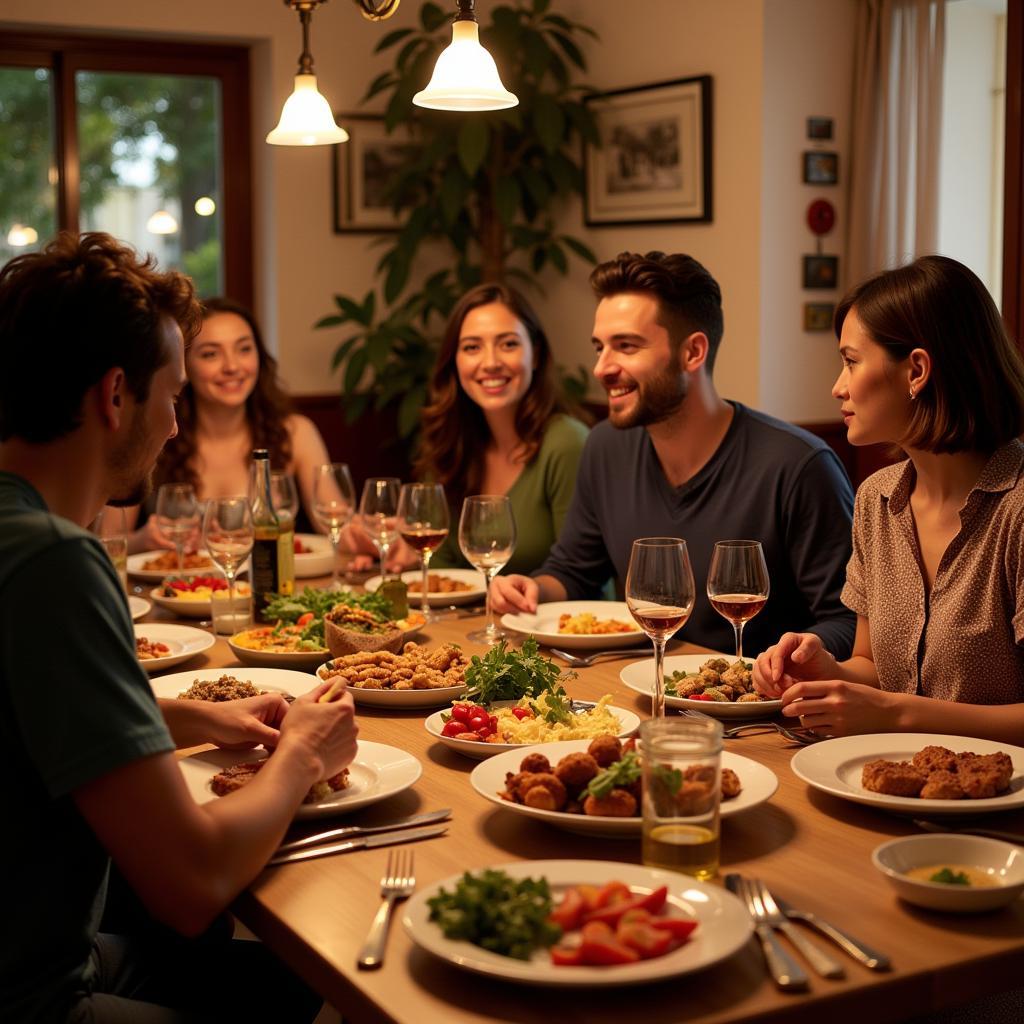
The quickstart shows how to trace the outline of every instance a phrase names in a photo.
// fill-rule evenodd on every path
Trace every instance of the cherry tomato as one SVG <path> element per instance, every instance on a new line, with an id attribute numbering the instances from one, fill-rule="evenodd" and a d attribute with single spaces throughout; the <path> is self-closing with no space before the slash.
<path id="1" fill-rule="evenodd" d="M 475 709 L 470 716 L 469 723 L 471 729 L 479 733 L 484 734 L 490 731 L 490 717 L 487 712 L 481 709 Z"/>
<path id="2" fill-rule="evenodd" d="M 472 713 L 472 706 L 465 704 L 454 704 L 451 715 L 454 720 L 464 723 L 468 723 Z"/>
<path id="3" fill-rule="evenodd" d="M 673 941 L 673 936 L 666 930 L 657 929 L 646 923 L 623 923 L 619 924 L 616 933 L 616 939 L 626 947 L 637 952 L 642 959 L 651 959 L 664 955 L 669 949 Z"/>
<path id="4" fill-rule="evenodd" d="M 453 716 L 444 726 L 442 730 L 442 735 L 446 737 L 454 737 L 466 731 L 466 727 L 465 723 L 458 721 Z"/>
<path id="5" fill-rule="evenodd" d="M 566 932 L 579 928 L 582 921 L 583 914 L 587 908 L 583 897 L 577 888 L 570 887 L 559 904 L 549 915 L 549 919 L 556 923 Z"/>
<path id="6" fill-rule="evenodd" d="M 640 959 L 639 953 L 619 942 L 611 928 L 603 922 L 595 921 L 584 925 L 582 932 L 581 954 L 582 962 L 590 965 L 622 964 L 635 962 Z"/>
<path id="7" fill-rule="evenodd" d="M 300 627 L 304 627 L 314 620 L 315 617 L 313 612 L 308 612 L 299 617 L 295 624 Z"/>
<path id="8" fill-rule="evenodd" d="M 676 940 L 684 942 L 696 928 L 698 923 L 696 920 L 676 917 L 667 917 L 665 918 L 652 918 L 650 923 L 653 928 L 666 931 Z"/>
<path id="9" fill-rule="evenodd" d="M 574 947 L 559 944 L 550 948 L 550 952 L 551 960 L 554 965 L 563 966 L 578 966 L 583 964 L 582 953 L 582 945 Z"/>
<path id="10" fill-rule="evenodd" d="M 512 713 L 517 719 L 522 720 L 535 717 L 533 711 L 528 708 L 523 708 L 517 707 L 512 709 Z"/>

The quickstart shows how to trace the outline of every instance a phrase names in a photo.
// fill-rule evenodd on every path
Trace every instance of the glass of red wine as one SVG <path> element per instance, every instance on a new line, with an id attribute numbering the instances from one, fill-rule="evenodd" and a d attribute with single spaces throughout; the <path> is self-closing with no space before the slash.
<path id="1" fill-rule="evenodd" d="M 664 654 L 666 643 L 688 620 L 695 602 L 695 585 L 685 540 L 679 538 L 661 537 L 634 540 L 625 587 L 626 602 L 634 619 L 652 641 L 655 653 L 655 675 L 652 702 L 652 718 L 663 717 L 665 713 Z"/>
<path id="2" fill-rule="evenodd" d="M 428 622 L 437 618 L 429 611 L 428 588 L 430 559 L 435 550 L 445 541 L 449 531 L 449 509 L 442 484 L 430 483 L 410 483 L 402 485 L 397 511 L 399 533 L 402 539 L 420 554 L 422 562 L 421 611 Z"/>
<path id="3" fill-rule="evenodd" d="M 744 625 L 760 612 L 767 603 L 770 588 L 768 572 L 761 542 L 747 540 L 729 540 L 716 542 L 710 565 L 707 583 L 707 594 L 714 609 L 733 625 L 737 659 L 742 659 L 742 637 Z"/>

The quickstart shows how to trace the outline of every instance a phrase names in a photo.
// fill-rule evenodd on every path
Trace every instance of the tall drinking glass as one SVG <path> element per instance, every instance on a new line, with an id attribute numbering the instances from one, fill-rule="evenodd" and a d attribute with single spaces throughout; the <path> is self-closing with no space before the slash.
<path id="1" fill-rule="evenodd" d="M 486 584 L 486 604 L 487 628 L 467 634 L 467 640 L 492 645 L 497 644 L 505 635 L 497 626 L 494 619 L 490 591 L 491 581 L 512 556 L 516 541 L 516 527 L 509 497 L 484 495 L 468 497 L 464 502 L 459 525 L 459 542 L 461 550 L 469 562 L 484 573 Z"/>
<path id="2" fill-rule="evenodd" d="M 745 540 L 728 540 L 715 543 L 707 581 L 707 593 L 713 608 L 733 625 L 735 639 L 736 659 L 742 659 L 742 635 L 745 624 L 762 610 L 768 599 L 770 588 L 767 566 L 760 542 Z"/>
<path id="3" fill-rule="evenodd" d="M 158 527 L 161 533 L 174 545 L 177 557 L 179 574 L 184 568 L 184 549 L 187 541 L 201 528 L 201 513 L 192 485 L 181 483 L 165 483 L 159 488 L 155 512 Z"/>
<path id="4" fill-rule="evenodd" d="M 338 569 L 339 549 L 342 531 L 351 520 L 355 510 L 355 489 L 347 464 L 331 463 L 317 466 L 314 473 L 314 485 L 313 496 L 315 517 L 328 532 L 334 552 L 331 589 L 339 589 L 341 585 Z"/>
<path id="5" fill-rule="evenodd" d="M 663 662 L 666 643 L 688 620 L 695 602 L 695 586 L 686 543 L 680 538 L 663 537 L 638 539 L 633 544 L 625 588 L 626 602 L 636 622 L 652 641 L 655 654 L 655 675 L 652 702 L 652 718 L 661 718 L 665 714 L 664 669 Z"/>
<path id="6" fill-rule="evenodd" d="M 449 532 L 449 509 L 442 485 L 429 483 L 411 483 L 402 485 L 398 508 L 398 524 L 400 535 L 405 542 L 420 552 L 422 562 L 421 611 L 428 622 L 437 619 L 430 611 L 428 597 L 429 561 L 434 551 L 443 543 Z"/>
<path id="7" fill-rule="evenodd" d="M 127 575 L 128 529 L 125 509 L 120 507 L 106 507 L 93 521 L 89 529 L 100 540 L 116 570 L 123 588 L 127 594 Z"/>
<path id="8" fill-rule="evenodd" d="M 365 482 L 359 509 L 360 523 L 370 537 L 378 551 L 380 559 L 380 574 L 382 582 L 386 577 L 386 563 L 389 550 L 398 538 L 397 514 L 401 483 L 398 478 L 388 477 L 370 478 Z"/>
<path id="9" fill-rule="evenodd" d="M 203 541 L 212 559 L 223 572 L 228 583 L 227 610 L 223 615 L 218 615 L 216 593 L 211 596 L 211 609 L 215 632 L 221 630 L 232 634 L 249 626 L 249 615 L 237 610 L 235 584 L 238 571 L 252 552 L 254 537 L 251 504 L 247 495 L 213 499 L 207 501 L 203 521 Z"/>

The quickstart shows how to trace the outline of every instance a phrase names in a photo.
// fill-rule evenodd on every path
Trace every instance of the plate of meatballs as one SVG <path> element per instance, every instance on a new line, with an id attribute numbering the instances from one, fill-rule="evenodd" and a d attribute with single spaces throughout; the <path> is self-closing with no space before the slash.
<path id="1" fill-rule="evenodd" d="M 639 778 L 607 789 L 597 798 L 587 790 L 605 771 L 620 772 L 622 782 L 636 772 L 621 771 L 622 762 L 637 758 L 633 741 L 606 736 L 590 740 L 566 740 L 508 751 L 480 763 L 469 778 L 477 793 L 506 810 L 545 821 L 571 832 L 610 837 L 638 836 L 641 830 Z M 777 790 L 778 779 L 770 769 L 745 757 L 723 751 L 721 816 L 726 818 L 766 802 Z"/>
<path id="2" fill-rule="evenodd" d="M 795 774 L 813 788 L 845 799 L 893 811 L 931 816 L 962 815 L 1013 810 L 1024 806 L 1024 748 L 982 739 L 943 735 L 903 733 L 886 733 L 835 738 L 799 750 L 790 762 Z"/>

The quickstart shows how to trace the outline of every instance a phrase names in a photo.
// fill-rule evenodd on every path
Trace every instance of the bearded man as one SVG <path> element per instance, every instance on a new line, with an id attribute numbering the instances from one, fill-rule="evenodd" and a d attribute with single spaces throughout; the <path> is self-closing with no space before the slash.
<path id="1" fill-rule="evenodd" d="M 852 487 L 835 453 L 822 440 L 789 424 L 719 396 L 711 375 L 724 328 L 720 287 L 708 271 L 689 255 L 624 253 L 594 269 L 590 280 L 598 301 L 592 339 L 597 359 L 593 373 L 608 395 L 608 419 L 591 432 L 583 452 L 575 494 L 559 540 L 535 576 L 497 576 L 491 588 L 492 603 L 498 612 L 535 611 L 538 602 L 597 598 L 612 575 L 624 582 L 634 538 L 674 536 L 686 539 L 699 596 L 703 591 L 715 541 L 737 539 L 761 541 L 770 575 L 771 593 L 765 609 L 745 627 L 747 650 L 762 650 L 788 629 L 816 633 L 837 658 L 849 655 L 856 624 L 839 597 L 851 548 Z M 726 652 L 733 650 L 733 628 L 700 595 L 682 635 L 688 641 Z"/>

